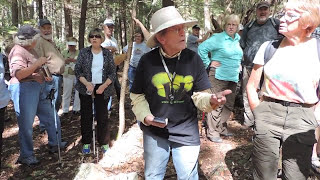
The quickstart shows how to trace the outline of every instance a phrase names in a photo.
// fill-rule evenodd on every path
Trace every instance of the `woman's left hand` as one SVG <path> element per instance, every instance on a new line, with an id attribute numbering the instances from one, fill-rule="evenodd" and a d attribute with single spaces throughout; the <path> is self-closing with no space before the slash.
<path id="1" fill-rule="evenodd" d="M 104 91 L 106 87 L 105 87 L 103 85 L 99 86 L 100 87 L 96 90 L 96 94 L 102 94 Z"/>

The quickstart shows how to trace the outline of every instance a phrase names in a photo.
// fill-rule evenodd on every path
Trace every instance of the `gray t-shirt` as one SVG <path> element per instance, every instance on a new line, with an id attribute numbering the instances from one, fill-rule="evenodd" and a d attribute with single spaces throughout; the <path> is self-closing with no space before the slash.
<path id="1" fill-rule="evenodd" d="M 198 52 L 198 48 L 199 44 L 197 41 L 199 38 L 196 36 L 192 34 L 190 34 L 187 39 L 187 48 L 197 53 Z"/>
<path id="2" fill-rule="evenodd" d="M 274 18 L 276 26 L 272 24 L 270 17 L 265 24 L 261 25 L 259 24 L 255 21 L 253 25 L 249 28 L 250 23 L 247 24 L 244 29 L 240 40 L 240 44 L 243 50 L 244 65 L 249 66 L 253 66 L 253 61 L 256 54 L 261 45 L 266 41 L 274 40 L 275 39 L 279 38 L 279 34 L 278 32 L 280 21 Z"/>
<path id="3" fill-rule="evenodd" d="M 146 53 L 152 50 L 150 49 L 152 48 L 150 48 L 143 42 L 139 44 L 138 45 L 135 41 L 133 44 L 132 53 L 132 55 L 130 61 L 130 65 L 134 67 L 137 67 L 141 57 Z M 126 53 L 127 53 L 128 47 L 128 45 L 124 47 L 123 51 Z"/>

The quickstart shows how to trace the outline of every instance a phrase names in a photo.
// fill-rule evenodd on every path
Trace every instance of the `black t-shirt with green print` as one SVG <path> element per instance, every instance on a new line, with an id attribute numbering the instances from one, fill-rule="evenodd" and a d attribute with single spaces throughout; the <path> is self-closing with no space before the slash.
<path id="1" fill-rule="evenodd" d="M 137 94 L 144 94 L 149 104 L 151 112 L 156 117 L 168 118 L 168 125 L 164 128 L 160 128 L 152 126 L 146 126 L 141 123 L 141 128 L 143 131 L 147 131 L 153 134 L 167 139 L 170 141 L 180 143 L 186 145 L 200 145 L 198 125 L 197 112 L 196 108 L 191 98 L 193 92 L 203 91 L 211 87 L 209 80 L 202 61 L 198 54 L 188 49 L 184 49 L 181 53 L 179 61 L 178 57 L 170 59 L 164 58 L 166 64 L 170 73 L 177 72 L 173 82 L 173 92 L 174 99 L 173 104 L 170 105 L 171 83 L 169 78 L 162 63 L 158 47 L 150 52 L 142 56 L 136 71 L 135 79 L 130 92 Z"/>

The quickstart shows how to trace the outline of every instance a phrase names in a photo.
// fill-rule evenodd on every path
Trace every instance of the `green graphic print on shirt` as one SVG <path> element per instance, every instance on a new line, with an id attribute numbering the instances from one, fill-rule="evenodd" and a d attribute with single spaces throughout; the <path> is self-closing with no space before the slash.
<path id="1" fill-rule="evenodd" d="M 171 86 L 170 80 L 167 73 L 165 72 L 161 72 L 156 74 L 152 77 L 152 81 L 153 85 L 157 88 L 157 94 L 162 97 L 166 97 L 166 101 L 162 101 L 163 104 L 169 103 L 169 95 L 171 91 L 171 89 L 173 88 L 174 103 L 177 104 L 184 103 L 183 97 L 187 94 L 186 93 L 192 90 L 194 78 L 190 75 L 185 76 L 179 75 L 177 74 L 174 79 L 173 83 L 173 87 L 172 88 Z"/>

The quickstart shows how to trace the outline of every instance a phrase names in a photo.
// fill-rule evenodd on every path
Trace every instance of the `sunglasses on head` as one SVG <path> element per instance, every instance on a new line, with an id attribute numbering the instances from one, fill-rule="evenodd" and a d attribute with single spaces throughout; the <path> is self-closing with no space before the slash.
<path id="1" fill-rule="evenodd" d="M 101 35 L 89 35 L 89 38 L 101 38 Z"/>

